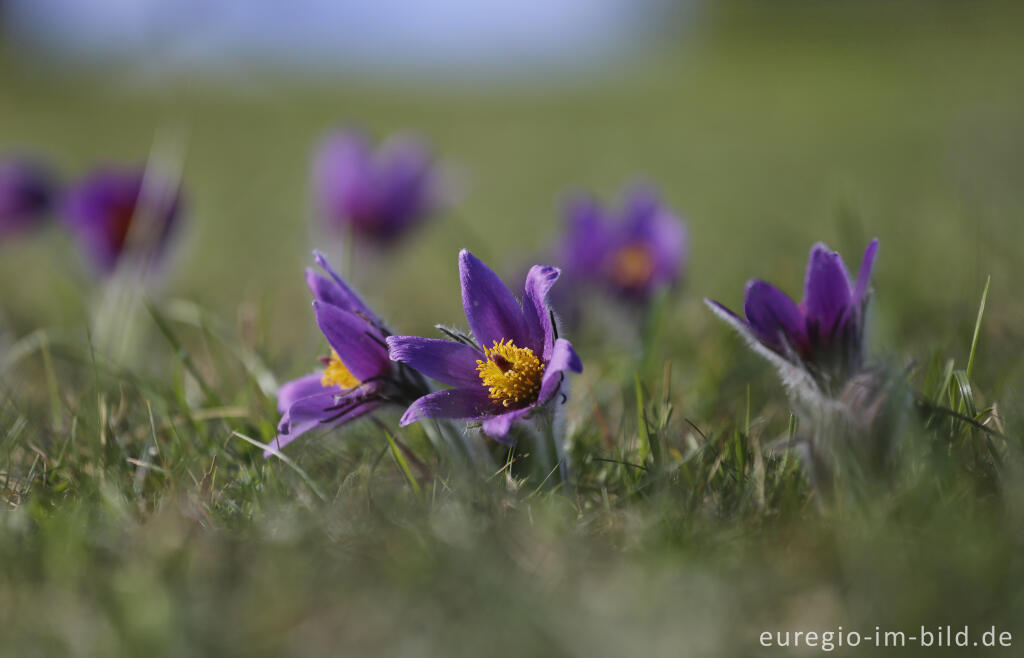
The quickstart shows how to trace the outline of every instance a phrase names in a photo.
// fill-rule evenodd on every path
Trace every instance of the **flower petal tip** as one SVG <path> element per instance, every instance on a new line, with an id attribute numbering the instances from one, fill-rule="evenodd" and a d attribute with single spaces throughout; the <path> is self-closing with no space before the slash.
<path id="1" fill-rule="evenodd" d="M 419 421 L 419 415 L 414 407 L 409 407 L 403 414 L 399 421 L 399 426 L 404 427 Z"/>
<path id="2" fill-rule="evenodd" d="M 401 350 L 402 342 L 402 337 L 398 336 L 387 336 L 385 339 L 385 343 L 387 347 L 388 355 L 389 359 L 396 362 L 401 362 L 401 354 L 395 354 L 395 352 Z"/>
<path id="3" fill-rule="evenodd" d="M 557 280 L 561 274 L 561 269 L 557 267 L 548 265 L 535 265 L 534 268 L 536 268 L 539 275 L 550 282 Z"/>
<path id="4" fill-rule="evenodd" d="M 750 329 L 748 322 L 739 316 L 721 303 L 706 297 L 704 301 L 708 308 L 720 319 L 726 322 L 741 332 L 748 333 Z"/>
<path id="5" fill-rule="evenodd" d="M 836 255 L 839 253 L 831 248 L 825 243 L 820 241 L 812 245 L 810 252 L 812 255 L 818 253 L 824 253 L 830 255 Z"/>
<path id="6" fill-rule="evenodd" d="M 568 363 L 568 369 L 576 373 L 583 373 L 583 363 L 577 352 L 570 346 L 571 353 L 569 362 Z"/>

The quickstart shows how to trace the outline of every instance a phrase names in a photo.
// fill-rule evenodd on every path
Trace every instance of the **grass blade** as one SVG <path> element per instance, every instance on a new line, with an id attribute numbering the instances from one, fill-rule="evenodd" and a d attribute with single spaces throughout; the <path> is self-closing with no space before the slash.
<path id="1" fill-rule="evenodd" d="M 422 500 L 422 491 L 420 486 L 416 479 L 413 475 L 406 459 L 402 452 L 399 448 L 390 431 L 382 428 L 390 447 L 393 458 L 406 478 L 418 499 Z"/>
<path id="2" fill-rule="evenodd" d="M 973 369 L 981 325 L 985 310 L 988 292 L 992 276 L 988 276 L 986 281 L 978 311 L 972 339 L 966 371 L 967 378 L 970 379 Z"/>
<path id="3" fill-rule="evenodd" d="M 245 435 L 237 431 L 233 431 L 232 436 L 239 438 L 278 458 L 295 471 L 310 489 L 322 502 L 326 502 L 327 499 L 315 484 L 309 475 L 291 459 L 277 449 Z"/>

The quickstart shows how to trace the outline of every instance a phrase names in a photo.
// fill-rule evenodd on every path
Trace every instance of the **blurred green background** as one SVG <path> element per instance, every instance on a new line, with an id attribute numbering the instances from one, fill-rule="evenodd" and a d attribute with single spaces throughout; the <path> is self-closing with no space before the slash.
<path id="1" fill-rule="evenodd" d="M 325 132 L 339 125 L 417 132 L 435 146 L 461 191 L 461 200 L 391 253 L 369 256 L 352 276 L 372 305 L 398 330 L 429 335 L 435 322 L 462 324 L 455 254 L 467 246 L 510 278 L 551 246 L 566 193 L 585 187 L 610 200 L 637 177 L 654 181 L 690 225 L 691 263 L 658 350 L 674 362 L 678 408 L 672 441 L 692 438 L 684 414 L 716 436 L 733 436 L 749 398 L 766 444 L 789 418 L 774 375 L 701 306 L 705 295 L 739 307 L 746 279 L 764 277 L 799 298 L 808 248 L 823 239 L 855 266 L 870 237 L 881 238 L 871 324 L 875 350 L 902 365 L 939 355 L 965 362 L 985 277 L 993 277 L 975 371 L 980 397 L 1018 406 L 1024 378 L 1024 11 L 1018 3 L 708 2 L 683 12 L 622 58 L 585 70 L 489 79 L 244 69 L 230 74 L 141 74 L 127 62 L 82 66 L 6 43 L 0 61 L 0 150 L 40 153 L 69 181 L 99 162 L 144 162 L 158 134 L 183 140 L 188 224 L 162 296 L 195 301 L 242 336 L 281 380 L 307 371 L 323 348 L 302 274 L 316 246 L 341 259 L 345 249 L 317 236 L 308 195 L 309 156 Z M 753 639 L 764 629 L 886 626 L 912 632 L 920 623 L 1019 624 L 1024 573 L 1020 477 L 1008 477 L 1001 497 L 927 468 L 862 509 L 821 511 L 793 472 L 768 486 L 775 499 L 755 504 L 748 481 L 711 485 L 703 498 L 679 482 L 663 498 L 632 497 L 615 481 L 575 498 L 441 490 L 430 508 L 411 502 L 402 477 L 380 465 L 379 437 L 348 434 L 299 446 L 291 453 L 329 495 L 321 504 L 290 471 L 229 438 L 228 422 L 182 422 L 185 439 L 161 434 L 168 473 L 140 472 L 123 458 L 149 455 L 150 398 L 159 422 L 178 416 L 187 403 L 151 392 L 186 387 L 178 360 L 156 337 L 160 350 L 122 381 L 95 383 L 85 361 L 57 355 L 57 410 L 48 407 L 45 369 L 32 361 L 12 376 L 9 437 L 21 431 L 46 449 L 76 435 L 75 452 L 29 497 L 7 500 L 13 509 L 0 526 L 0 655 L 337 655 L 482 655 L 753 655 Z M 55 226 L 33 239 L 0 245 L 0 334 L 22 337 L 40 326 L 82 330 L 98 292 L 69 242 Z M 629 408 L 633 363 L 598 326 L 579 346 L 588 367 L 574 391 L 573 412 L 613 410 L 612 438 L 631 440 Z M 273 410 L 250 383 L 224 376 L 225 404 L 241 406 L 247 427 L 273 428 Z M 120 443 L 94 444 L 97 408 L 109 403 Z M 34 452 L 13 448 L 34 471 Z M 201 353 L 202 365 L 228 359 Z"/>
<path id="2" fill-rule="evenodd" d="M 644 52 L 598 70 L 528 79 L 454 81 L 361 75 L 290 75 L 249 71 L 237 76 L 131 75 L 115 65 L 104 69 L 54 65 L 9 48 L 0 67 L 0 149 L 40 152 L 72 179 L 97 162 L 143 162 L 160 131 L 183 138 L 189 226 L 171 280 L 170 293 L 197 301 L 230 319 L 241 303 L 253 303 L 271 316 L 270 346 L 275 351 L 315 332 L 294 318 L 310 314 L 301 273 L 313 245 L 340 255 L 329 242 L 314 239 L 308 190 L 309 158 L 319 138 L 336 125 L 361 125 L 381 136 L 400 129 L 422 134 L 452 168 L 463 197 L 454 209 L 355 279 L 393 325 L 417 331 L 459 317 L 454 254 L 467 246 L 508 274 L 546 248 L 557 232 L 566 192 L 587 187 L 612 200 L 624 184 L 641 177 L 655 182 L 691 225 L 692 255 L 685 296 L 691 302 L 706 295 L 739 305 L 743 281 L 756 275 L 775 281 L 797 297 L 806 253 L 813 241 L 826 240 L 853 264 L 871 236 L 883 242 L 877 273 L 880 339 L 887 345 L 966 343 L 970 315 L 987 274 L 993 275 L 993 321 L 987 330 L 1020 336 L 1024 310 L 1015 288 L 1024 278 L 1020 259 L 1024 202 L 1024 55 L 1020 10 L 1010 3 L 869 3 L 800 4 L 715 3 L 669 27 Z M 58 234 L 36 242 L 3 246 L 0 258 L 0 297 L 20 333 L 38 324 L 69 321 L 82 304 L 82 270 Z"/>

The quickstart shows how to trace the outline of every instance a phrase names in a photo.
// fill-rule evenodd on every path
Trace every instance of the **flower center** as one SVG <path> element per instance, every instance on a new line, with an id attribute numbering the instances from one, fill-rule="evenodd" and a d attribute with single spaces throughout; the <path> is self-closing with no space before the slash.
<path id="1" fill-rule="evenodd" d="M 502 403 L 505 407 L 518 406 L 535 401 L 539 393 L 545 366 L 531 349 L 518 347 L 510 340 L 494 342 L 493 348 L 483 347 L 487 361 L 477 360 L 477 369 L 483 385 L 489 388 L 489 397 Z"/>
<path id="2" fill-rule="evenodd" d="M 649 282 L 653 274 L 655 265 L 650 249 L 645 245 L 634 243 L 623 247 L 612 255 L 610 263 L 610 271 L 611 277 L 616 284 L 625 288 L 635 288 L 642 287 Z"/>
<path id="3" fill-rule="evenodd" d="M 322 387 L 338 386 L 344 389 L 351 389 L 359 386 L 361 382 L 351 374 L 342 361 L 336 351 L 332 349 L 331 355 L 321 381 Z"/>

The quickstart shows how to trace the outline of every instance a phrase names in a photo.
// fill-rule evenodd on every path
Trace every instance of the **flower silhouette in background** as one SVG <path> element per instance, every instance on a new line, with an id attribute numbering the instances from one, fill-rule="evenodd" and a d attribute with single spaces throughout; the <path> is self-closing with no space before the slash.
<path id="1" fill-rule="evenodd" d="M 401 421 L 402 425 L 432 418 L 449 418 L 481 421 L 485 433 L 492 438 L 505 441 L 513 422 L 552 402 L 561 389 L 566 371 L 582 372 L 582 363 L 568 340 L 559 338 L 547 297 L 560 272 L 557 268 L 535 265 L 527 275 L 522 305 L 491 268 L 465 250 L 458 255 L 463 306 L 475 343 L 465 337 L 458 341 L 396 335 L 387 339 L 391 358 L 406 364 L 430 378 L 453 387 L 432 393 L 417 400 L 407 409 Z"/>
<path id="2" fill-rule="evenodd" d="M 679 283 L 683 275 L 687 260 L 687 234 L 683 221 L 662 203 L 654 190 L 645 186 L 637 186 L 627 192 L 621 209 L 614 212 L 587 195 L 575 198 L 568 205 L 565 215 L 565 231 L 561 248 L 561 260 L 567 276 L 575 283 L 594 286 L 631 302 L 648 302 L 658 293 Z"/>
<path id="3" fill-rule="evenodd" d="M 170 240 L 178 224 L 182 203 L 178 185 L 149 174 L 142 169 L 121 169 L 108 167 L 93 171 L 67 192 L 62 208 L 65 222 L 76 238 L 84 254 L 97 271 L 106 276 L 115 272 L 120 264 L 127 261 L 147 267 L 159 261 L 165 256 Z"/>
<path id="4" fill-rule="evenodd" d="M 820 242 L 811 249 L 806 275 L 804 299 L 799 305 L 775 286 L 760 280 L 751 280 L 746 287 L 743 319 L 718 302 L 705 300 L 711 310 L 741 333 L 753 349 L 777 366 L 786 384 L 819 392 L 831 397 L 838 395 L 847 382 L 861 371 L 864 363 L 864 318 L 869 295 L 870 278 L 879 242 L 874 239 L 866 249 L 856 281 L 852 286 L 845 266 L 839 254 Z"/>
<path id="5" fill-rule="evenodd" d="M 39 226 L 49 215 L 53 207 L 57 193 L 54 180 L 46 168 L 31 160 L 13 156 L 0 160 L 0 238 L 23 234 Z"/>
<path id="6" fill-rule="evenodd" d="M 391 137 L 375 149 L 366 135 L 353 131 L 340 131 L 326 136 L 313 162 L 313 191 L 318 212 L 330 230 L 344 236 L 351 234 L 357 240 L 380 245 L 393 244 L 436 211 L 441 203 L 442 183 L 431 153 L 422 143 L 412 137 Z"/>
<path id="7" fill-rule="evenodd" d="M 393 363 L 389 358 L 385 341 L 390 334 L 383 322 L 354 292 L 328 263 L 322 254 L 314 252 L 315 262 L 327 273 L 327 278 L 312 270 L 307 270 L 307 283 L 313 295 L 316 321 L 331 349 L 331 355 L 322 359 L 326 369 L 286 383 L 278 390 L 278 406 L 282 416 L 272 449 L 279 450 L 303 434 L 319 427 L 337 427 L 367 414 L 390 402 L 405 405 L 428 392 L 426 384 L 419 375 Z M 272 454 L 273 450 L 267 450 L 265 456 Z"/>
<path id="8" fill-rule="evenodd" d="M 812 247 L 806 274 L 804 299 L 799 305 L 777 288 L 761 280 L 750 281 L 746 288 L 743 319 L 716 301 L 705 300 L 712 311 L 742 334 L 752 348 L 775 365 L 789 391 L 798 420 L 796 432 L 785 440 L 787 448 L 795 450 L 801 457 L 815 486 L 823 496 L 830 496 L 839 481 L 862 481 L 867 476 L 886 476 L 902 434 L 900 430 L 909 405 L 905 375 L 883 364 L 869 365 L 866 361 L 864 333 L 871 275 L 879 244 L 874 239 L 865 251 L 856 280 L 852 285 L 841 256 L 820 242 Z"/>

